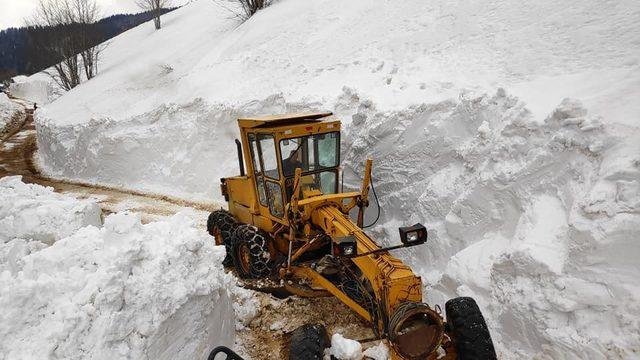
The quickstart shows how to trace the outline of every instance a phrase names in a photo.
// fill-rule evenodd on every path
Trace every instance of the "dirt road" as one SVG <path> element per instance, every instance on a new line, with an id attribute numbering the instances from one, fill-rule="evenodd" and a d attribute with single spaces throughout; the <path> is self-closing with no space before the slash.
<path id="1" fill-rule="evenodd" d="M 141 213 L 143 222 L 153 221 L 165 216 L 170 216 L 182 210 L 189 209 L 202 212 L 201 223 L 204 227 L 207 214 L 214 209 L 220 208 L 221 204 L 213 202 L 209 203 L 188 201 L 163 195 L 145 193 L 110 187 L 53 179 L 41 174 L 35 162 L 34 157 L 37 149 L 36 132 L 33 117 L 34 108 L 26 108 L 26 120 L 22 128 L 0 144 L 0 177 L 15 175 L 21 175 L 24 182 L 53 187 L 58 192 L 69 193 L 81 198 L 91 198 L 96 199 L 106 213 L 129 210 Z M 14 98 L 15 102 L 24 106 L 32 105 Z"/>

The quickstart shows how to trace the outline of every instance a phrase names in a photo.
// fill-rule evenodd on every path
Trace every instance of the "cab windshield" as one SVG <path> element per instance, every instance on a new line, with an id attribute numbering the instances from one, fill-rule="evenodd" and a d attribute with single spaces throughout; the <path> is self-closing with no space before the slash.
<path id="1" fill-rule="evenodd" d="M 287 197 L 290 200 L 293 190 L 293 178 L 296 168 L 302 168 L 301 187 L 301 192 L 310 189 L 316 189 L 325 194 L 337 193 L 338 175 L 337 168 L 339 161 L 339 132 L 333 132 L 294 138 L 280 140 L 280 150 L 282 157 L 282 168 L 285 179 L 285 186 Z"/>
<path id="2" fill-rule="evenodd" d="M 285 178 L 294 175 L 296 168 L 301 168 L 303 173 L 312 172 L 328 168 L 332 168 L 338 165 L 338 158 L 339 136 L 337 132 L 334 132 L 295 138 L 285 139 L 280 141 L 280 151 L 282 158 L 282 167 Z"/>

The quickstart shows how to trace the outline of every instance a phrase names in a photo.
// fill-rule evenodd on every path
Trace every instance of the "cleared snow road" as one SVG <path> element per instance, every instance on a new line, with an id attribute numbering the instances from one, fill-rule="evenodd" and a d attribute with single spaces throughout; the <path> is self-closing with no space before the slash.
<path id="1" fill-rule="evenodd" d="M 194 202 L 162 195 L 145 193 L 97 185 L 53 179 L 43 175 L 39 170 L 34 161 L 34 155 L 37 150 L 36 131 L 33 119 L 34 108 L 28 108 L 26 114 L 26 120 L 21 129 L 0 144 L 0 177 L 15 175 L 22 175 L 25 182 L 53 187 L 57 192 L 72 194 L 79 198 L 91 198 L 96 199 L 106 213 L 128 210 L 139 212 L 142 216 L 143 222 L 147 223 L 176 213 L 189 208 L 203 214 L 197 218 L 204 227 L 207 214 L 214 209 L 220 208 L 221 204 L 214 202 Z M 24 106 L 33 106 L 18 99 L 12 100 Z"/>

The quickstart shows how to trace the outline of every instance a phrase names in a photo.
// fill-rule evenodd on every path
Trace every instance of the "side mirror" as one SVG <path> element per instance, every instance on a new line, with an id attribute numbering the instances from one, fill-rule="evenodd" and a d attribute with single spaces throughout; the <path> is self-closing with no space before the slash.
<path id="1" fill-rule="evenodd" d="M 422 224 L 418 223 L 414 225 L 407 227 L 400 227 L 399 230 L 401 242 L 405 245 L 411 246 L 425 243 L 427 240 L 427 230 Z"/>

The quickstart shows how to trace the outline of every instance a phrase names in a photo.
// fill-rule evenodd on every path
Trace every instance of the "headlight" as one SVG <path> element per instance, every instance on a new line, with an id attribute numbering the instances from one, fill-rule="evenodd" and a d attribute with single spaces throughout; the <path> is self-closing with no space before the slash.
<path id="1" fill-rule="evenodd" d="M 349 256 L 354 254 L 355 252 L 355 246 L 353 245 L 348 245 L 343 247 L 343 251 L 344 255 Z"/>
<path id="2" fill-rule="evenodd" d="M 348 237 L 336 238 L 334 241 L 334 255 L 341 256 L 353 256 L 357 255 L 357 244 L 355 238 L 352 236 L 346 236 Z"/>
<path id="3" fill-rule="evenodd" d="M 399 229 L 401 242 L 406 245 L 416 245 L 424 243 L 427 241 L 427 230 L 423 225 L 419 223 L 409 227 L 400 227 Z"/>

